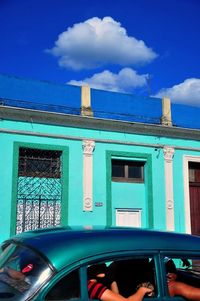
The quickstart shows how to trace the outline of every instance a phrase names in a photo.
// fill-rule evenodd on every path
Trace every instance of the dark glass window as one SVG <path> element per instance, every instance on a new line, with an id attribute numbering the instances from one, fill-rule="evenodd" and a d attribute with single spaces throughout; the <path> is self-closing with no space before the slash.
<path id="1" fill-rule="evenodd" d="M 49 292 L 46 296 L 45 300 L 57 300 L 55 301 L 62 300 L 79 299 L 80 297 L 80 285 L 79 270 L 75 270 L 65 276 L 54 285 L 54 286 Z"/>
<path id="2" fill-rule="evenodd" d="M 112 181 L 129 182 L 144 182 L 144 166 L 145 162 L 139 161 L 133 161 L 121 160 L 113 159 L 112 162 Z"/>
<path id="3" fill-rule="evenodd" d="M 120 162 L 122 161 L 113 160 L 112 163 L 112 177 L 125 177 L 125 172 L 124 165 Z"/>
<path id="4" fill-rule="evenodd" d="M 200 163 L 198 162 L 189 162 L 189 181 L 192 183 L 200 183 Z"/>
<path id="5" fill-rule="evenodd" d="M 156 297 L 157 295 L 156 277 L 154 259 L 151 257 L 137 256 L 129 257 L 127 258 L 123 256 L 123 258 L 108 259 L 110 261 L 97 262 L 88 266 L 87 271 L 88 281 L 95 279 L 102 283 L 109 288 L 113 285 L 113 281 L 115 281 L 115 288 L 118 288 L 119 294 L 126 298 L 134 294 L 140 287 L 144 286 L 149 288 L 153 291 L 146 297 Z M 99 291 L 94 283 L 89 286 L 88 294 L 89 298 L 97 300 L 99 297 Z M 109 275 L 109 277 L 105 276 Z"/>

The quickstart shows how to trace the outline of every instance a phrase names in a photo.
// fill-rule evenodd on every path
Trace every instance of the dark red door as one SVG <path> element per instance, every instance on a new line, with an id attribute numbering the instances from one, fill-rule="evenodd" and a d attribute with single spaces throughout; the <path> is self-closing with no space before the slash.
<path id="1" fill-rule="evenodd" d="M 194 235 L 200 235 L 200 164 L 198 163 L 192 163 L 192 161 L 190 165 L 189 163 L 190 175 L 190 182 L 189 186 L 190 194 L 190 209 L 191 227 L 191 233 Z"/>
<path id="2" fill-rule="evenodd" d="M 190 185 L 190 208 L 191 226 L 191 230 L 192 234 L 196 235 L 200 235 L 200 186 L 196 186 Z"/>

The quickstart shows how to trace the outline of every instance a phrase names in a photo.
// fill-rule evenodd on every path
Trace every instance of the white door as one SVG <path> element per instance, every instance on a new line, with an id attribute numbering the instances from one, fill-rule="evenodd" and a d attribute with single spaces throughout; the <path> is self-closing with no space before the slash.
<path id="1" fill-rule="evenodd" d="M 127 227 L 141 227 L 141 209 L 116 209 L 116 226 Z"/>

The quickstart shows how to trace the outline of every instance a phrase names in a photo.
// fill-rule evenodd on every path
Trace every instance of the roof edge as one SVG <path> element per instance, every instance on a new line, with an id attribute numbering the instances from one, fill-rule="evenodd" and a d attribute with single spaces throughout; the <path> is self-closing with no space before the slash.
<path id="1" fill-rule="evenodd" d="M 137 122 L 131 122 L 91 117 L 51 112 L 20 108 L 3 106 L 0 106 L 0 119 L 4 120 L 12 120 L 25 122 L 49 124 L 50 125 L 71 126 L 81 128 L 103 130 L 108 130 L 120 132 L 125 132 L 131 134 L 141 134 L 161 136 L 177 138 L 200 140 L 200 131 L 196 129 L 192 129 L 175 127 L 161 125 L 141 123 Z"/>

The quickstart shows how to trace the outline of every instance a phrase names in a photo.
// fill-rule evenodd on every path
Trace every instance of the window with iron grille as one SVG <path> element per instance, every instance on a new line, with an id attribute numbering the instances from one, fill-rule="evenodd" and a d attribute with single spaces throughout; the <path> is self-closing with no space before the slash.
<path id="1" fill-rule="evenodd" d="M 113 159 L 112 162 L 112 181 L 121 182 L 136 182 L 143 183 L 144 181 L 144 166 L 145 162 L 139 161 L 123 160 Z"/>
<path id="2" fill-rule="evenodd" d="M 24 231 L 55 226 L 60 225 L 61 219 L 61 209 L 62 187 L 62 170 L 61 159 L 62 151 L 27 148 L 19 148 L 18 175 L 17 200 L 17 216 L 16 233 L 20 233 Z"/>
<path id="3" fill-rule="evenodd" d="M 61 152 L 59 151 L 54 151 L 35 149 L 34 150 L 29 148 L 20 148 L 19 153 L 19 176 L 29 176 L 51 178 L 51 177 L 56 178 L 60 178 L 60 160 Z"/>

